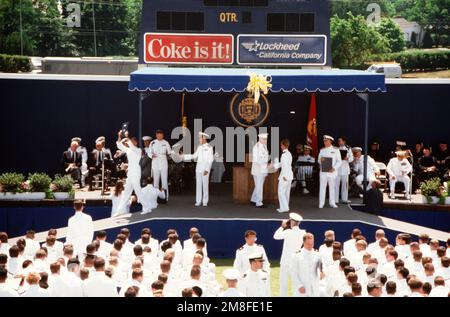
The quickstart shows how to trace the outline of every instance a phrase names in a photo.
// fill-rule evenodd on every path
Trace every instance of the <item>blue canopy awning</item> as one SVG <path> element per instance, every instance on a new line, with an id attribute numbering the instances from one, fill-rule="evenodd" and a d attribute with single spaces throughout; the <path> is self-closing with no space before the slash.
<path id="1" fill-rule="evenodd" d="M 379 92 L 385 92 L 386 90 L 384 74 L 371 73 L 366 71 L 348 70 L 270 69 L 226 68 L 193 68 L 171 67 L 147 67 L 131 73 L 129 86 L 129 90 L 143 92 L 147 91 L 204 92 L 241 92 L 246 89 L 250 73 L 260 74 L 272 77 L 272 85 L 271 92 Z"/>

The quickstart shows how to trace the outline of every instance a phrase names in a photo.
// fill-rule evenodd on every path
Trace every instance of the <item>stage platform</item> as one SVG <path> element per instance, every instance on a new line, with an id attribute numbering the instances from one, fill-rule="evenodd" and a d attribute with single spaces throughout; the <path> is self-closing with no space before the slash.
<path id="1" fill-rule="evenodd" d="M 287 218 L 288 214 L 281 214 L 276 211 L 277 205 L 269 205 L 265 208 L 256 208 L 250 204 L 233 204 L 232 199 L 231 184 L 211 184 L 210 197 L 210 204 L 206 207 L 194 207 L 194 192 L 171 195 L 168 204 L 161 204 L 151 214 L 143 215 L 138 211 L 116 218 L 106 218 L 95 221 L 95 230 L 106 230 L 108 234 L 108 240 L 112 240 L 122 227 L 129 227 L 132 232 L 132 239 L 138 239 L 141 228 L 150 227 L 155 237 L 161 240 L 165 238 L 165 231 L 170 228 L 176 228 L 180 235 L 180 239 L 187 239 L 187 232 L 190 226 L 197 226 L 209 242 L 210 246 L 216 245 L 211 254 L 220 257 L 228 257 L 242 243 L 244 230 L 253 229 L 257 230 L 260 242 L 272 248 L 275 256 L 278 252 L 278 241 L 274 242 L 272 236 L 274 231 L 280 225 L 280 221 Z M 406 232 L 416 236 L 422 233 L 426 233 L 442 242 L 450 237 L 449 231 L 443 231 L 356 210 L 362 199 L 353 200 L 354 208 L 348 205 L 339 205 L 338 209 L 328 208 L 318 209 L 318 198 L 307 195 L 293 194 L 291 200 L 291 210 L 300 213 L 304 218 L 301 227 L 316 234 L 316 244 L 321 244 L 323 237 L 323 232 L 328 229 L 335 230 L 338 241 L 347 240 L 353 228 L 361 228 L 366 237 L 371 240 L 376 229 L 381 228 L 385 229 L 390 241 L 394 243 L 396 233 Z M 99 191 L 90 192 L 84 191 L 77 191 L 76 198 L 86 200 L 87 204 L 85 211 L 89 214 L 91 206 L 110 205 L 106 197 L 101 197 Z M 58 238 L 64 238 L 67 229 L 63 227 L 58 229 Z M 46 236 L 46 231 L 37 233 L 37 239 L 42 242 Z M 10 239 L 13 243 L 17 239 Z"/>

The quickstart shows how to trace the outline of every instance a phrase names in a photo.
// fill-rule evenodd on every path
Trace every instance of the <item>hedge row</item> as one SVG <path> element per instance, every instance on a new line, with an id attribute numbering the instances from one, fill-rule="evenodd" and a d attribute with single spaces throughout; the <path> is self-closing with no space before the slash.
<path id="1" fill-rule="evenodd" d="M 0 72 L 16 73 L 17 72 L 29 72 L 32 70 L 32 66 L 30 58 L 21 56 L 13 55 L 0 54 Z"/>
<path id="2" fill-rule="evenodd" d="M 410 50 L 397 53 L 375 55 L 370 59 L 374 62 L 384 61 L 382 62 L 394 61 L 400 64 L 403 71 L 407 72 L 418 71 L 431 71 L 449 69 L 450 67 L 450 50 L 435 50 L 431 51 L 417 50 Z"/>

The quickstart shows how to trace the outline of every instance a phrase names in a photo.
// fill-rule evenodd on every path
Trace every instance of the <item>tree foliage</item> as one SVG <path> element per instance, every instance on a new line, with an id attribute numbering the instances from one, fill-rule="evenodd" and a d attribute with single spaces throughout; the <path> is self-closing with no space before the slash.
<path id="1" fill-rule="evenodd" d="M 398 52 L 403 51 L 406 45 L 403 32 L 399 26 L 390 18 L 383 18 L 379 26 L 377 26 L 377 29 L 380 34 L 385 37 L 388 42 L 391 52 Z"/>

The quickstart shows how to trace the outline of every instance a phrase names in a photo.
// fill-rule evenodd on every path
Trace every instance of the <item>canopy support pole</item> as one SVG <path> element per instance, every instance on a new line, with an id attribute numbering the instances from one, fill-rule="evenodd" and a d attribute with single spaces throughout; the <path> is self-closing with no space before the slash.
<path id="1" fill-rule="evenodd" d="M 142 141 L 143 133 L 143 101 L 151 94 L 147 92 L 139 92 L 139 99 L 138 97 L 139 103 L 139 134 L 138 132 L 139 140 L 139 146 L 142 147 L 143 145 L 143 139 Z"/>
<path id="2" fill-rule="evenodd" d="M 369 119 L 369 95 L 366 93 L 360 93 L 362 94 L 358 94 L 358 97 L 362 99 L 365 103 L 365 113 L 364 134 L 364 157 L 363 178 L 363 203 L 366 204 L 368 181 L 367 165 L 368 165 L 368 141 Z"/>

